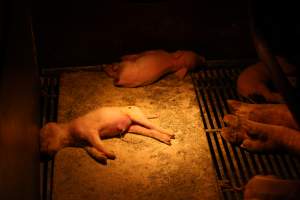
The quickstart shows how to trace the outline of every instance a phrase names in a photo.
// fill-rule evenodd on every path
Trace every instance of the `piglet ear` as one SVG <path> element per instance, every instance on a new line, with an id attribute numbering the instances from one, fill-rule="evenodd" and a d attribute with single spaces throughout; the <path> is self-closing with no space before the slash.
<path id="1" fill-rule="evenodd" d="M 118 76 L 118 72 L 120 67 L 119 64 L 120 63 L 112 63 L 114 64 L 109 64 L 104 66 L 103 69 L 104 72 L 110 77 L 114 78 Z"/>

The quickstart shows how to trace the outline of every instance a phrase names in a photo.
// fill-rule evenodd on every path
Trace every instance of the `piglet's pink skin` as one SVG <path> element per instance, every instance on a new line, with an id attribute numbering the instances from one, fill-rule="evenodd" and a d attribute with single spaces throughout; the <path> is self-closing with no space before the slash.
<path id="1" fill-rule="evenodd" d="M 114 64 L 105 66 L 104 70 L 108 75 L 114 79 L 114 83 L 116 86 L 127 87 L 136 87 L 143 86 L 151 84 L 161 78 L 164 74 L 174 73 L 180 78 L 184 78 L 187 72 L 194 67 L 204 65 L 205 61 L 205 58 L 191 51 L 177 51 L 173 53 L 169 53 L 163 50 L 154 50 L 152 51 L 146 51 L 139 54 L 127 55 L 122 57 L 120 63 L 114 63 Z"/>
<path id="2" fill-rule="evenodd" d="M 68 146 L 86 146 L 85 150 L 95 159 L 101 162 L 106 162 L 106 158 L 113 159 L 115 158 L 114 153 L 107 149 L 103 144 L 101 139 L 119 136 L 128 132 L 142 135 L 156 139 L 166 144 L 170 145 L 173 138 L 175 137 L 174 134 L 154 124 L 147 118 L 145 116 L 139 108 L 134 106 L 128 106 L 126 107 L 103 107 L 91 112 L 90 112 L 67 123 L 53 123 L 55 122 L 48 123 L 42 128 L 40 134 L 41 152 L 49 155 L 53 155 L 61 149 Z"/>
<path id="3" fill-rule="evenodd" d="M 300 181 L 296 180 L 286 180 L 270 175 L 266 176 L 262 175 L 257 175 L 253 177 L 252 177 L 246 185 L 245 187 L 244 194 L 244 200 L 252 200 L 256 199 L 263 200 L 295 200 L 299 199 L 300 191 Z"/>

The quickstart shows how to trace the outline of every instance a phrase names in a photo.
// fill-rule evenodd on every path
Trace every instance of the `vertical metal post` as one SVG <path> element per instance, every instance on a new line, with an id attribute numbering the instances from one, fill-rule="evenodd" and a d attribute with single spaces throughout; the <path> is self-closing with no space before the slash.
<path id="1" fill-rule="evenodd" d="M 296 122 L 300 125 L 300 98 L 296 91 L 289 82 L 280 66 L 268 45 L 265 39 L 257 26 L 257 22 L 258 20 L 254 12 L 255 6 L 255 0 L 249 0 L 249 12 L 250 26 L 252 38 L 258 55 L 260 59 L 267 67 L 272 77 L 272 81 L 279 92 L 283 97 Z M 270 6 L 269 9 L 273 9 Z"/>

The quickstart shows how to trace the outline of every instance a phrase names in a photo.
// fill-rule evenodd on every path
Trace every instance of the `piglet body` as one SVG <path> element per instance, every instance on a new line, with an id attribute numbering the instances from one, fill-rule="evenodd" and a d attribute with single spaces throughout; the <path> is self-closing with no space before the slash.
<path id="1" fill-rule="evenodd" d="M 177 51 L 173 53 L 169 53 L 163 50 L 155 50 L 143 52 L 139 54 L 129 55 L 123 56 L 120 63 L 115 63 L 111 65 L 107 65 L 104 70 L 110 77 L 114 78 L 114 83 L 116 86 L 129 87 L 136 87 L 143 86 L 151 84 L 159 79 L 164 75 L 175 72 L 178 77 L 182 78 L 185 76 L 189 69 L 191 69 L 198 65 L 201 65 L 205 63 L 204 57 L 202 57 L 191 51 Z"/>
<path id="2" fill-rule="evenodd" d="M 257 175 L 253 177 L 252 177 L 246 185 L 245 187 L 244 196 L 244 200 L 251 200 L 255 199 L 264 200 L 295 200 L 299 199 L 300 191 L 300 181 L 296 180 L 287 180 L 281 179 L 277 177 L 269 175 L 267 176 L 261 175 Z"/>
<path id="3" fill-rule="evenodd" d="M 53 155 L 61 149 L 68 146 L 88 146 L 84 149 L 94 158 L 98 160 L 114 159 L 115 155 L 104 147 L 101 139 L 119 136 L 128 132 L 142 135 L 154 138 L 164 143 L 169 144 L 174 135 L 168 131 L 156 125 L 149 121 L 138 107 L 132 106 L 128 106 L 126 107 L 103 107 L 72 120 L 67 123 L 57 123 L 51 122 L 46 124 L 41 130 L 41 146 L 41 152 L 45 153 L 49 155 Z"/>

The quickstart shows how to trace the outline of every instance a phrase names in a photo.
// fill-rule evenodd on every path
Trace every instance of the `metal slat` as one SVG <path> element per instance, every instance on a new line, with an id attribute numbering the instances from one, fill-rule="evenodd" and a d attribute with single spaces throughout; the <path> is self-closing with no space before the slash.
<path id="1" fill-rule="evenodd" d="M 212 152 L 212 156 L 214 164 L 217 168 L 218 170 L 216 171 L 219 179 L 221 181 L 219 185 L 221 186 L 219 187 L 225 188 L 223 191 L 223 198 L 226 199 L 233 199 L 232 197 L 237 195 L 236 193 L 232 193 L 232 191 L 228 190 L 228 182 L 232 182 L 233 181 L 228 181 L 228 172 L 231 171 L 227 169 L 230 167 L 225 164 L 229 162 L 225 160 L 226 156 L 222 156 L 222 150 L 224 153 L 224 147 L 222 147 L 220 140 L 222 140 L 217 132 L 211 131 L 210 132 L 206 132 L 207 139 L 210 147 L 210 149 L 214 149 L 214 152 Z M 210 130 L 214 130 L 214 128 L 217 128 L 216 122 L 212 120 L 212 118 L 209 114 L 213 112 L 215 115 L 217 111 L 211 111 L 215 108 L 214 107 L 206 102 L 210 102 L 211 97 L 210 96 L 205 89 L 202 90 L 197 90 L 196 92 L 200 95 L 202 96 L 199 101 L 203 108 L 205 109 L 200 109 L 201 112 L 201 110 L 205 110 L 207 114 L 206 115 L 202 114 L 202 118 L 206 119 L 206 123 L 204 124 L 208 124 L 205 128 L 209 129 Z M 204 82 L 205 87 L 209 86 L 209 82 Z M 219 152 L 217 154 L 213 153 L 215 152 Z"/>
<path id="2" fill-rule="evenodd" d="M 41 125 L 43 125 L 48 122 L 57 120 L 57 111 L 59 86 L 59 82 L 57 77 L 41 77 L 41 107 L 42 105 L 41 112 L 41 118 L 42 120 Z M 44 159 L 40 164 L 40 168 L 41 172 L 40 176 L 41 184 L 41 199 L 44 200 L 52 200 L 52 192 L 53 176 L 53 172 L 54 164 L 53 160 L 47 160 L 47 157 L 45 161 Z"/>
<path id="3" fill-rule="evenodd" d="M 47 120 L 47 107 L 48 99 L 46 95 L 48 92 L 48 83 L 46 79 L 45 78 L 41 78 L 40 80 L 41 84 L 41 127 Z M 40 165 L 40 182 L 41 198 L 42 200 L 46 200 L 47 196 L 47 183 L 48 179 L 47 174 L 47 162 L 41 162 Z"/>

